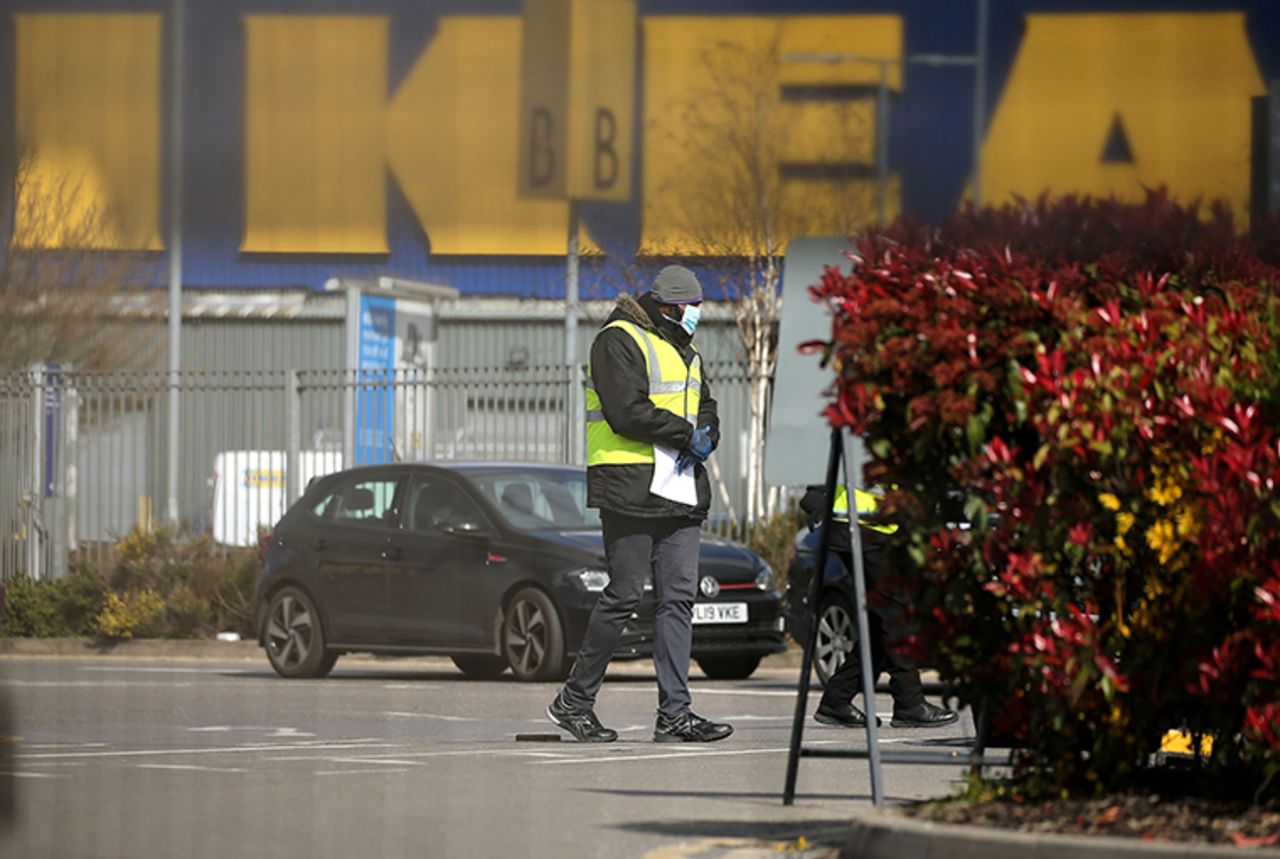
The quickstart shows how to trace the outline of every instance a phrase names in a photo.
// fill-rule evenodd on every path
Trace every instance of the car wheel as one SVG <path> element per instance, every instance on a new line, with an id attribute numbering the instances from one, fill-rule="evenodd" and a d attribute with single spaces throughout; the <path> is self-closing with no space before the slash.
<path id="1" fill-rule="evenodd" d="M 456 655 L 451 657 L 453 662 L 465 675 L 471 678 L 484 680 L 496 678 L 507 669 L 507 661 L 502 656 L 476 655 Z"/>
<path id="2" fill-rule="evenodd" d="M 273 596 L 268 609 L 265 634 L 266 653 L 270 663 L 276 672 L 285 678 L 314 678 L 326 676 L 335 664 L 338 654 L 326 651 L 324 636 L 318 612 L 310 597 L 298 588 L 290 586 L 281 589 Z"/>
<path id="3" fill-rule="evenodd" d="M 698 658 L 697 662 L 702 671 L 708 678 L 722 680 L 739 680 L 748 678 L 756 669 L 761 661 L 761 656 L 720 656 Z"/>
<path id="4" fill-rule="evenodd" d="M 516 593 L 508 604 L 501 630 L 501 641 L 503 654 L 515 677 L 522 681 L 535 681 L 556 679 L 560 677 L 565 660 L 563 631 L 556 610 L 546 594 L 536 588 L 526 588 Z"/>
<path id="5" fill-rule="evenodd" d="M 847 599 L 839 593 L 833 593 L 824 598 L 819 612 L 813 662 L 819 680 L 824 686 L 850 653 L 856 639 L 852 608 Z"/>

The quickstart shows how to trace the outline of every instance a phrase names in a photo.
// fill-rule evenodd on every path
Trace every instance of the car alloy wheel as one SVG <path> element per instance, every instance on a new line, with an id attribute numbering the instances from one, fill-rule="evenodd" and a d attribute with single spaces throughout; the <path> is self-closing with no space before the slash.
<path id="1" fill-rule="evenodd" d="M 851 651 L 856 637 L 852 617 L 852 611 L 846 600 L 838 594 L 832 594 L 824 599 L 820 609 L 813 661 L 819 681 L 825 686 L 831 676 L 835 673 Z"/>
<path id="2" fill-rule="evenodd" d="M 289 678 L 324 677 L 336 663 L 337 654 L 326 652 L 324 638 L 318 613 L 310 598 L 300 589 L 291 586 L 283 588 L 272 597 L 268 610 L 264 640 L 269 661 L 279 675 Z"/>
<path id="3" fill-rule="evenodd" d="M 512 596 L 505 613 L 501 633 L 503 653 L 516 678 L 523 681 L 534 681 L 560 678 L 565 659 L 562 627 L 555 608 L 545 593 L 535 588 L 525 588 Z"/>

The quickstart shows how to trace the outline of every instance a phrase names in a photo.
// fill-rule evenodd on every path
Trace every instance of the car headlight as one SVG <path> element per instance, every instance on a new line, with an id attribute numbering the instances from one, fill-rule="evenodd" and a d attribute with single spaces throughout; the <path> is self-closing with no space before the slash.
<path id="1" fill-rule="evenodd" d="M 601 592 L 606 588 L 609 583 L 610 579 L 607 571 L 600 569 L 593 569 L 589 568 L 575 571 L 571 575 L 577 578 L 583 587 L 590 592 Z"/>
<path id="2" fill-rule="evenodd" d="M 777 589 L 777 578 L 771 567 L 767 564 L 762 564 L 757 574 L 755 581 L 756 588 L 762 591 L 771 591 Z"/>

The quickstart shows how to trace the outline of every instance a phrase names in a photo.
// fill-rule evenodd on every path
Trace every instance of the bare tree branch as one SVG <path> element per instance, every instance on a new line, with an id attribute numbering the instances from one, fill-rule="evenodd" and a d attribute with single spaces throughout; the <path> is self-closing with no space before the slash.
<path id="1" fill-rule="evenodd" d="M 0 212 L 4 239 L 0 240 L 0 371 L 19 369 L 38 363 L 70 364 L 81 370 L 156 369 L 163 363 L 163 317 L 157 313 L 129 311 L 126 292 L 143 285 L 152 263 L 145 253 L 103 249 L 114 243 L 110 214 L 84 190 L 77 177 L 38 170 L 32 153 L 16 149 L 0 152 Z"/>

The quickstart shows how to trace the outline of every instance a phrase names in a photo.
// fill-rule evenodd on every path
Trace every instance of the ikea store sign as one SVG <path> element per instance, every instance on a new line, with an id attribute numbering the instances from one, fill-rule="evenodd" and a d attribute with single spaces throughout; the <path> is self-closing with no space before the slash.
<path id="1" fill-rule="evenodd" d="M 850 201 L 883 193 L 888 216 L 909 210 L 933 219 L 955 209 L 970 189 L 973 69 L 912 63 L 913 56 L 974 53 L 974 0 L 778 0 L 772 3 L 697 2 L 542 0 L 587 29 L 561 30 L 563 50 L 541 56 L 522 51 L 525 8 L 516 0 L 223 0 L 187 3 L 183 57 L 183 255 L 187 285 L 245 286 L 308 283 L 374 266 L 404 277 L 434 280 L 431 264 L 484 257 L 551 257 L 565 254 L 568 195 L 601 200 L 583 211 L 587 244 L 657 253 L 697 251 L 669 206 L 716 166 L 716 149 L 689 145 L 696 123 L 736 112 L 727 80 L 755 76 L 754 105 L 788 130 L 767 155 L 778 194 L 810 203 L 819 216 L 833 192 Z M 1168 185 L 1178 199 L 1222 199 L 1247 212 L 1250 183 L 1250 100 L 1280 75 L 1280 5 L 1270 0 L 1003 0 L 991 4 L 986 102 L 981 149 L 981 199 L 988 203 L 1046 192 L 1140 196 L 1143 186 Z M 170 28 L 168 0 L 0 0 L 12 38 L 1 40 L 11 83 L 0 99 L 3 124 L 28 155 L 14 238 L 28 246 L 164 250 L 167 236 Z M 801 55 L 832 54 L 883 59 L 890 102 L 888 164 L 875 163 L 881 63 L 797 61 Z M 523 87 L 544 89 L 544 110 L 522 109 Z M 603 108 L 588 87 L 612 94 Z"/>

